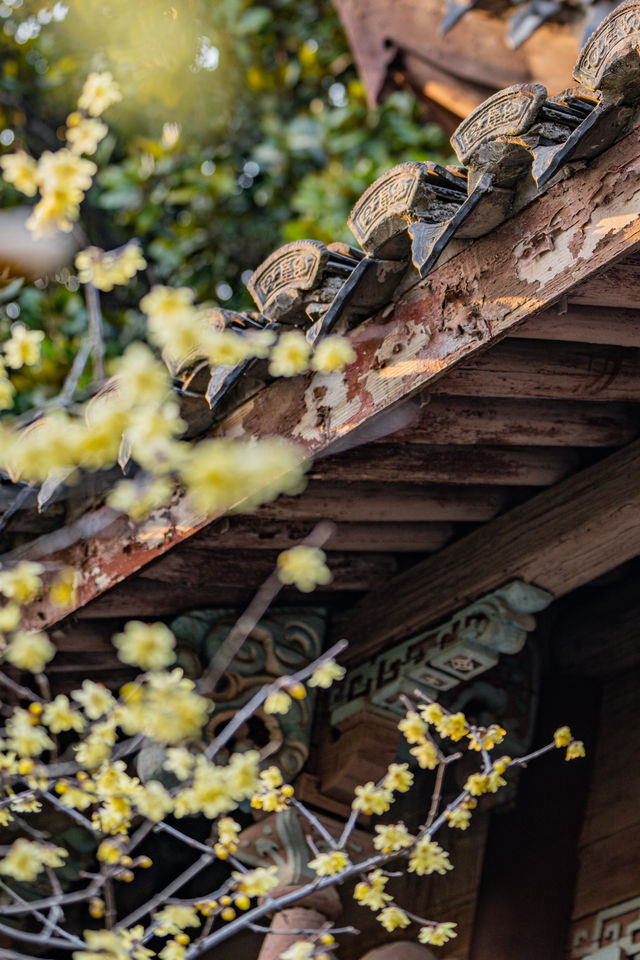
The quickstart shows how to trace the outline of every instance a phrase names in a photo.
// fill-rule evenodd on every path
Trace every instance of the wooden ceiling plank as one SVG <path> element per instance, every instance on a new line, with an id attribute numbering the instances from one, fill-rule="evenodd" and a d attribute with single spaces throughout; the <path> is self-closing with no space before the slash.
<path id="1" fill-rule="evenodd" d="M 384 591 L 377 590 L 363 599 L 336 624 L 336 632 L 350 640 L 350 657 L 360 660 L 408 636 L 413 636 L 471 601 L 509 581 L 519 579 L 548 590 L 554 597 L 562 596 L 640 553 L 640 440 L 536 496 L 388 582 Z"/>
<path id="2" fill-rule="evenodd" d="M 303 494 L 296 497 L 282 497 L 262 507 L 255 515 L 260 518 L 285 521 L 304 520 L 311 522 L 323 519 L 350 522 L 470 522 L 490 519 L 512 502 L 516 491 L 511 489 L 491 487 L 463 487 L 436 485 L 418 487 L 407 484 L 394 484 L 383 490 L 373 484 L 333 484 L 329 482 L 311 481 Z"/>
<path id="3" fill-rule="evenodd" d="M 418 444 L 470 444 L 533 446 L 615 447 L 631 441 L 640 433 L 640 409 L 629 405 L 569 401 L 442 397 L 432 396 L 420 409 L 417 421 L 411 426 L 392 435 L 392 440 Z"/>
<path id="4" fill-rule="evenodd" d="M 582 344 L 550 343 L 532 340 L 508 340 L 450 371 L 447 377 L 435 383 L 431 393 L 438 395 L 475 397 L 486 396 L 511 398 L 588 400 L 602 402 L 640 402 L 640 351 L 602 345 L 594 346 Z"/>
<path id="5" fill-rule="evenodd" d="M 574 302 L 575 293 L 566 305 L 559 305 L 543 312 L 514 330 L 508 339 L 519 338 L 615 345 L 625 347 L 640 348 L 640 309 L 623 309 L 581 305 Z M 640 304 L 640 297 L 636 303 Z"/>
<path id="6" fill-rule="evenodd" d="M 334 482 L 369 482 L 382 484 L 404 482 L 416 484 L 436 483 L 536 486 L 547 486 L 559 481 L 577 468 L 580 462 L 575 450 L 556 447 L 474 447 L 438 446 L 386 443 L 362 447 L 318 461 L 311 467 L 310 478 L 317 480 L 325 479 Z"/>
<path id="7" fill-rule="evenodd" d="M 640 299 L 640 264 L 621 262 L 603 271 L 596 276 L 588 280 L 572 293 L 571 299 L 575 304 L 594 305 L 599 307 L 626 308 L 637 309 Z"/>
<path id="8" fill-rule="evenodd" d="M 344 522 L 337 525 L 336 531 L 326 544 L 326 551 L 381 552 L 397 553 L 412 552 L 432 552 L 442 547 L 454 535 L 454 525 L 450 523 L 410 523 Z M 311 531 L 311 525 L 300 522 L 296 524 L 274 521 L 258 521 L 254 519 L 232 518 L 206 528 L 191 541 L 199 547 L 220 550 L 250 549 L 255 550 L 283 550 L 298 544 Z"/>
<path id="9" fill-rule="evenodd" d="M 635 172 L 638 162 L 638 131 L 633 131 L 592 162 L 556 183 L 511 219 L 453 256 L 400 298 L 393 309 L 364 322 L 349 334 L 357 356 L 341 375 L 313 375 L 275 382 L 243 405 L 217 428 L 228 436 L 284 436 L 300 444 L 304 456 L 315 455 L 341 437 L 447 373 L 462 360 L 501 339 L 522 322 L 572 293 L 581 282 L 640 248 L 640 187 Z M 197 513 L 183 497 L 177 497 L 172 507 L 154 512 L 137 528 L 99 508 L 84 519 L 100 528 L 100 535 L 82 533 L 74 544 L 48 558 L 52 562 L 74 564 L 82 575 L 76 603 L 80 607 L 217 518 Z M 55 622 L 65 615 L 45 598 L 31 606 L 27 621 L 40 627 Z M 616 391 L 608 399 L 622 399 Z"/>

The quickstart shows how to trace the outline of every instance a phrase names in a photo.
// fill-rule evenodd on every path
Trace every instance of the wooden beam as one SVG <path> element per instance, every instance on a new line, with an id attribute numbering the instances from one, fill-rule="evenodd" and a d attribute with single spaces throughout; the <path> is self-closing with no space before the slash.
<path id="1" fill-rule="evenodd" d="M 561 483 L 541 493 L 388 582 L 384 592 L 376 591 L 357 603 L 336 625 L 337 632 L 350 640 L 350 658 L 363 659 L 385 647 L 418 633 L 475 599 L 509 581 L 520 579 L 548 590 L 554 597 L 562 596 L 640 553 L 640 440 Z"/>
<path id="2" fill-rule="evenodd" d="M 406 443 L 535 446 L 616 447 L 629 442 L 640 434 L 640 410 L 632 405 L 592 403 L 579 401 L 523 400 L 445 397 L 432 396 L 420 409 L 416 423 L 392 435 L 392 440 Z"/>
<path id="3" fill-rule="evenodd" d="M 379 484 L 405 482 L 416 484 L 437 483 L 536 486 L 547 486 L 562 479 L 578 467 L 579 459 L 575 451 L 556 447 L 542 447 L 524 448 L 436 446 L 386 443 L 363 447 L 315 462 L 309 476 L 315 480 L 326 479 L 334 483 L 366 481 Z"/>
<path id="4" fill-rule="evenodd" d="M 300 445 L 302 457 L 313 456 L 376 415 L 443 376 L 460 361 L 492 345 L 519 324 L 571 293 L 580 283 L 640 247 L 640 184 L 636 175 L 639 158 L 637 131 L 633 132 L 588 165 L 552 186 L 548 191 L 494 231 L 464 248 L 399 299 L 394 308 L 364 322 L 349 335 L 358 356 L 343 374 L 315 375 L 277 381 L 246 402 L 217 429 L 228 436 L 284 436 Z M 77 605 L 86 603 L 215 519 L 195 512 L 185 499 L 178 497 L 171 509 L 158 510 L 137 527 L 100 509 L 84 518 L 85 526 L 77 525 L 78 540 L 48 559 L 55 563 L 72 563 L 82 573 Z M 61 612 L 45 601 L 31 606 L 29 622 L 42 626 L 59 620 Z M 607 366 L 592 389 L 617 400 L 620 391 L 605 391 L 606 384 L 617 374 Z M 100 535 L 86 532 L 98 525 Z M 488 393 L 486 382 L 480 392 Z"/>
<path id="5" fill-rule="evenodd" d="M 571 299 L 574 303 L 604 307 L 626 308 L 637 309 L 640 298 L 640 265 L 633 262 L 621 262 L 603 271 L 593 278 L 588 280 L 572 293 Z"/>
<path id="6" fill-rule="evenodd" d="M 311 481 L 304 493 L 296 497 L 283 497 L 259 509 L 257 517 L 284 521 L 329 519 L 338 522 L 404 522 L 477 521 L 490 519 L 511 503 L 520 490 L 490 487 L 461 487 L 442 485 L 413 486 L 409 484 L 395 484 L 383 490 L 376 484 L 351 484 L 347 487 L 343 484 L 334 485 L 330 482 Z"/>
<path id="7" fill-rule="evenodd" d="M 541 399 L 563 399 L 624 402 L 640 402 L 640 352 L 612 346 L 558 343 L 511 339 L 456 367 L 434 385 L 432 392 L 438 395 L 473 397 L 480 396 Z"/>
<path id="8" fill-rule="evenodd" d="M 345 522 L 338 525 L 335 533 L 326 544 L 327 551 L 380 552 L 432 552 L 440 548 L 452 537 L 454 529 L 452 523 L 368 522 Z M 256 550 L 276 549 L 281 551 L 297 544 L 310 532 L 311 525 L 302 521 L 296 524 L 283 522 L 239 518 L 235 517 L 223 520 L 206 528 L 191 541 L 196 547 L 223 550 L 249 549 Z"/>
<path id="9" fill-rule="evenodd" d="M 566 305 L 560 304 L 542 313 L 518 327 L 510 334 L 510 338 L 519 338 L 615 345 L 634 348 L 640 347 L 640 309 L 622 309 L 577 305 L 571 301 Z"/>

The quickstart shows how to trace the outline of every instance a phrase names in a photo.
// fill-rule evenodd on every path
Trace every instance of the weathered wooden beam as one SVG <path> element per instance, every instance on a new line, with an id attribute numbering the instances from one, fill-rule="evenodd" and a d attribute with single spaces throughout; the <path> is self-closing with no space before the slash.
<path id="1" fill-rule="evenodd" d="M 452 523 L 370 522 L 344 522 L 337 525 L 336 531 L 326 544 L 326 551 L 381 552 L 432 552 L 440 548 L 452 537 L 454 529 Z M 196 546 L 203 549 L 230 550 L 242 549 L 261 550 L 273 549 L 282 550 L 298 544 L 311 531 L 311 523 L 302 521 L 297 523 L 240 518 L 236 517 L 223 520 L 206 528 L 191 541 Z"/>
<path id="2" fill-rule="evenodd" d="M 257 589 L 276 568 L 277 551 L 261 551 L 239 550 L 231 552 L 206 549 L 185 544 L 159 558 L 141 571 L 140 576 L 151 580 L 179 585 L 188 597 L 192 590 L 197 591 L 211 587 L 236 587 L 240 585 L 249 590 Z M 331 583 L 317 589 L 327 591 L 363 591 L 386 581 L 398 568 L 392 555 L 376 553 L 351 553 L 333 552 L 328 563 L 334 578 Z"/>
<path id="3" fill-rule="evenodd" d="M 479 396 L 542 399 L 579 399 L 603 402 L 640 402 L 640 352 L 612 346 L 562 343 L 515 339 L 506 341 L 453 369 L 446 377 L 434 384 L 433 393 L 441 395 L 474 397 Z"/>
<path id="4" fill-rule="evenodd" d="M 516 326 L 573 291 L 580 283 L 640 247 L 640 185 L 637 174 L 640 163 L 637 132 L 633 132 L 582 169 L 556 184 L 510 220 L 457 254 L 402 296 L 393 309 L 363 323 L 349 335 L 358 356 L 343 374 L 317 375 L 276 382 L 244 404 L 217 429 L 231 436 L 281 435 L 301 445 L 301 455 L 312 456 L 379 413 L 445 375 L 456 364 L 506 336 Z M 49 559 L 78 566 L 82 577 L 77 603 L 81 606 L 215 519 L 195 513 L 186 500 L 179 498 L 171 509 L 158 511 L 137 528 L 102 512 L 89 515 L 91 524 L 106 521 L 99 535 L 82 535 L 77 542 Z M 30 621 L 41 626 L 58 620 L 62 613 L 45 602 L 32 607 Z M 608 366 L 592 389 L 617 400 L 621 391 L 605 391 L 606 383 L 617 373 Z"/>
<path id="5" fill-rule="evenodd" d="M 416 484 L 437 483 L 537 486 L 547 486 L 560 480 L 575 470 L 580 463 L 576 451 L 555 447 L 464 447 L 385 443 L 362 447 L 321 460 L 313 465 L 310 475 L 314 480 L 327 479 L 335 483 L 348 482 L 396 483 L 405 482 Z"/>
<path id="6" fill-rule="evenodd" d="M 330 482 L 311 481 L 303 494 L 296 497 L 282 497 L 258 510 L 257 517 L 286 521 L 330 519 L 339 522 L 404 522 L 477 521 L 490 519 L 512 502 L 519 491 L 512 489 L 485 487 L 462 487 L 442 485 L 413 486 L 409 484 L 395 484 L 384 490 L 375 484 L 334 484 Z"/>
<path id="7" fill-rule="evenodd" d="M 577 305 L 570 300 L 567 305 L 560 304 L 547 310 L 518 327 L 510 334 L 510 338 L 519 338 L 603 344 L 636 348 L 640 347 L 640 309 L 624 309 Z M 640 305 L 640 298 L 635 302 Z"/>
<path id="8" fill-rule="evenodd" d="M 421 444 L 472 444 L 529 446 L 618 447 L 630 441 L 640 434 L 640 409 L 630 405 L 548 400 L 532 401 L 473 397 L 467 398 L 433 396 L 421 407 L 415 424 L 392 435 L 393 441 Z"/>
<path id="9" fill-rule="evenodd" d="M 336 631 L 350 640 L 350 658 L 362 659 L 389 645 L 419 632 L 480 596 L 515 578 L 540 586 L 558 598 L 640 553 L 640 440 L 622 450 L 536 496 L 391 580 L 383 593 L 377 591 L 359 601 L 336 625 Z"/>
<path id="10" fill-rule="evenodd" d="M 583 284 L 572 294 L 571 298 L 574 303 L 604 307 L 637 309 L 640 301 L 640 265 L 633 262 L 628 263 L 624 262 L 614 265 Z"/>

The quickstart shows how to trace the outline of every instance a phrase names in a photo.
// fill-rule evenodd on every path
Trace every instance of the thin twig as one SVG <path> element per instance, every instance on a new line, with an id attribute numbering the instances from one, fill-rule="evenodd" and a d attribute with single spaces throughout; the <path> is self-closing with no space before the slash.
<path id="1" fill-rule="evenodd" d="M 443 778 L 446 765 L 442 761 L 438 767 L 435 786 L 433 792 L 431 804 L 425 827 L 428 830 L 435 818 L 440 800 L 441 797 Z"/>
<path id="2" fill-rule="evenodd" d="M 255 932 L 262 932 L 270 934 L 293 935 L 293 936 L 308 935 L 318 935 L 324 932 L 329 932 L 332 934 L 359 934 L 360 932 L 357 928 L 350 926 L 339 928 L 334 928 L 327 925 L 318 928 L 300 929 L 280 929 L 258 925 L 259 924 L 249 923 L 248 928 Z"/>
<path id="3" fill-rule="evenodd" d="M 246 609 L 234 625 L 214 657 L 210 666 L 198 682 L 198 693 L 213 692 L 222 675 L 236 656 L 244 642 L 257 625 L 284 585 L 280 580 L 276 571 L 272 572 L 256 593 Z M 324 521 L 317 525 L 305 539 L 301 541 L 301 545 L 321 548 L 335 532 L 335 524 Z"/>
<path id="4" fill-rule="evenodd" d="M 93 365 L 94 380 L 102 381 L 105 377 L 104 355 L 105 353 L 103 331 L 103 323 L 98 290 L 88 282 L 84 287 L 88 316 L 89 332 Z"/>
<path id="5" fill-rule="evenodd" d="M 318 658 L 295 673 L 288 677 L 279 679 L 270 685 L 263 687 L 235 714 L 233 719 L 227 723 L 222 731 L 207 747 L 204 755 L 211 760 L 219 750 L 227 744 L 248 719 L 254 715 L 269 695 L 282 687 L 286 683 L 291 685 L 305 679 L 313 673 L 319 663 L 336 656 L 349 645 L 346 640 L 340 640 Z"/>
<path id="6" fill-rule="evenodd" d="M 338 845 L 335 840 L 313 813 L 306 808 L 303 804 L 294 797 L 290 802 L 308 821 L 318 832 L 332 849 L 337 849 Z"/>
<path id="7" fill-rule="evenodd" d="M 200 872 L 211 861 L 211 855 L 207 854 L 201 856 L 161 891 L 122 920 L 117 923 L 118 928 L 127 928 L 134 924 L 142 917 L 148 914 Z"/>

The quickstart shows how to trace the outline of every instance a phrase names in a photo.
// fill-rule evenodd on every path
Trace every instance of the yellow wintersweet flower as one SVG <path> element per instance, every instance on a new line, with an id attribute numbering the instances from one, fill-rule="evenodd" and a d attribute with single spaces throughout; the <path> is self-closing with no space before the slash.
<path id="1" fill-rule="evenodd" d="M 556 748 L 561 748 L 568 747 L 572 739 L 571 729 L 567 726 L 562 727 L 557 729 L 554 734 L 554 740 Z"/>
<path id="2" fill-rule="evenodd" d="M 118 482 L 107 497 L 107 502 L 113 509 L 127 514 L 135 523 L 144 519 L 154 510 L 169 503 L 174 493 L 174 484 L 166 477 L 156 477 L 141 484 L 136 480 L 122 480 Z"/>
<path id="3" fill-rule="evenodd" d="M 186 953 L 186 946 L 179 943 L 177 939 L 168 941 L 158 955 L 161 960 L 184 960 Z"/>
<path id="4" fill-rule="evenodd" d="M 313 687 L 321 687 L 326 689 L 330 687 L 334 680 L 342 680 L 346 672 L 346 668 L 338 664 L 332 659 L 327 659 L 317 666 L 308 682 L 308 686 Z"/>
<path id="5" fill-rule="evenodd" d="M 435 745 L 432 741 L 425 738 L 422 742 L 410 749 L 410 753 L 416 758 L 421 769 L 428 769 L 432 770 L 436 768 L 440 760 L 439 754 Z"/>
<path id="6" fill-rule="evenodd" d="M 254 749 L 243 752 L 237 752 L 232 755 L 226 768 L 226 778 L 230 795 L 238 803 L 251 797 L 259 786 L 259 771 L 260 753 Z"/>
<path id="7" fill-rule="evenodd" d="M 4 180 L 9 183 L 26 196 L 35 196 L 37 189 L 36 173 L 37 165 L 35 160 L 25 152 L 19 150 L 17 153 L 4 155 L 0 159 L 0 167 L 2 168 Z"/>
<path id="8" fill-rule="evenodd" d="M 319 876 L 327 876 L 339 874 L 349 866 L 350 862 L 346 852 L 339 850 L 334 850 L 324 853 L 320 853 L 307 865 Z"/>
<path id="9" fill-rule="evenodd" d="M 473 796 L 480 796 L 489 791 L 489 784 L 488 777 L 480 773 L 475 773 L 468 777 L 464 785 L 464 790 L 468 792 Z"/>
<path id="10" fill-rule="evenodd" d="M 462 830 L 466 830 L 470 824 L 471 818 L 471 811 L 463 806 L 460 806 L 452 810 L 444 813 L 450 827 Z"/>
<path id="11" fill-rule="evenodd" d="M 184 780 L 189 777 L 193 769 L 195 762 L 195 757 L 187 749 L 180 747 L 167 748 L 166 757 L 162 768 L 172 773 L 180 780 Z"/>
<path id="12" fill-rule="evenodd" d="M 437 722 L 436 727 L 437 731 L 442 737 L 449 738 L 454 741 L 458 741 L 464 737 L 469 733 L 469 727 L 466 718 L 463 713 L 459 712 L 458 713 L 445 715 Z"/>
<path id="13" fill-rule="evenodd" d="M 245 873 L 241 873 L 236 871 L 232 872 L 232 877 L 236 883 L 236 888 L 239 892 L 244 893 L 249 897 L 254 897 L 263 896 L 277 886 L 279 882 L 278 877 L 278 866 L 260 867 Z"/>
<path id="14" fill-rule="evenodd" d="M 46 866 L 55 867 L 62 866 L 64 862 L 62 858 L 67 856 L 67 852 L 64 848 L 47 845 L 37 842 L 19 838 L 12 845 L 7 854 L 0 862 L 0 873 L 19 881 L 32 882 Z"/>
<path id="15" fill-rule="evenodd" d="M 264 712 L 270 714 L 286 714 L 289 710 L 292 704 L 292 698 L 283 690 L 277 690 L 269 693 L 264 703 L 263 708 Z"/>
<path id="16" fill-rule="evenodd" d="M 37 756 L 45 750 L 52 748 L 54 744 L 44 728 L 36 723 L 33 715 L 25 709 L 17 708 L 7 722 L 6 726 L 8 737 L 6 744 L 9 750 L 13 750 L 21 757 L 30 757 Z"/>
<path id="17" fill-rule="evenodd" d="M 74 605 L 77 595 L 77 590 L 80 578 L 78 572 L 74 568 L 69 566 L 63 569 L 55 579 L 49 589 L 49 599 L 54 605 L 63 609 Z"/>
<path id="18" fill-rule="evenodd" d="M 126 284 L 140 270 L 146 266 L 146 262 L 137 243 L 133 241 L 122 248 L 106 252 L 100 248 L 94 247 L 89 247 L 77 254 L 75 264 L 78 271 L 78 279 L 83 283 L 88 283 L 105 292 L 112 290 L 114 286 Z"/>
<path id="19" fill-rule="evenodd" d="M 570 760 L 578 758 L 585 757 L 585 750 L 583 742 L 572 740 L 568 746 L 566 753 L 565 759 Z"/>
<path id="20" fill-rule="evenodd" d="M 280 553 L 278 557 L 278 577 L 284 584 L 294 584 L 302 592 L 310 592 L 318 585 L 331 583 L 332 575 L 325 562 L 326 556 L 323 550 L 304 545 L 298 545 Z"/>
<path id="21" fill-rule="evenodd" d="M 311 960 L 315 952 L 315 946 L 313 942 L 300 940 L 295 943 L 285 950 L 280 956 L 280 960 Z"/>
<path id="22" fill-rule="evenodd" d="M 228 852 L 234 853 L 237 848 L 237 839 L 241 829 L 240 825 L 230 817 L 223 817 L 218 822 L 218 839 L 221 844 L 227 848 Z"/>
<path id="23" fill-rule="evenodd" d="M 9 632 L 15 630 L 18 626 L 20 621 L 21 615 L 20 607 L 15 603 L 9 602 L 0 608 L 0 633 Z"/>
<path id="24" fill-rule="evenodd" d="M 411 924 L 410 919 L 402 909 L 392 905 L 385 908 L 378 914 L 377 919 L 387 931 L 391 932 L 398 928 L 403 928 Z"/>
<path id="25" fill-rule="evenodd" d="M 448 858 L 448 854 L 435 842 L 427 835 L 418 841 L 411 855 L 408 868 L 409 872 L 415 872 L 419 875 L 428 875 L 435 872 L 442 875 L 453 868 Z"/>
<path id="26" fill-rule="evenodd" d="M 427 727 L 425 723 L 415 711 L 408 711 L 405 717 L 398 724 L 398 728 L 403 734 L 408 743 L 412 744 L 421 742 L 424 738 L 427 731 Z"/>
<path id="27" fill-rule="evenodd" d="M 109 760 L 111 753 L 111 747 L 109 743 L 105 741 L 94 733 L 92 733 L 76 748 L 75 759 L 80 766 L 87 769 L 92 770 L 96 769 Z"/>
<path id="28" fill-rule="evenodd" d="M 78 107 L 94 117 L 100 116 L 109 106 L 122 100 L 122 94 L 110 71 L 105 71 L 101 73 L 91 72 L 85 81 L 80 95 L 78 99 Z"/>
<path id="29" fill-rule="evenodd" d="M 139 341 L 129 345 L 115 366 L 119 393 L 122 403 L 129 409 L 159 406 L 171 396 L 170 383 L 166 369 L 158 361 L 150 349 Z"/>
<path id="30" fill-rule="evenodd" d="M 132 734 L 138 732 L 168 745 L 177 744 L 200 734 L 211 708 L 211 701 L 194 693 L 194 683 L 183 676 L 182 670 L 175 669 L 169 673 L 154 673 L 150 677 L 143 696 L 138 714 L 135 709 L 130 730 L 124 717 L 120 722 L 126 732 Z"/>
<path id="31" fill-rule="evenodd" d="M 352 809 L 360 811 L 366 815 L 380 815 L 389 809 L 393 800 L 393 796 L 390 791 L 382 787 L 376 787 L 372 780 L 363 785 L 356 786 L 355 791 L 356 796 L 352 803 Z"/>
<path id="32" fill-rule="evenodd" d="M 37 363 L 40 357 L 41 342 L 44 338 L 44 332 L 40 330 L 28 330 L 22 323 L 15 323 L 11 329 L 11 338 L 4 343 L 5 359 L 6 365 L 16 370 L 24 366 L 31 366 Z"/>
<path id="33" fill-rule="evenodd" d="M 292 330 L 281 334 L 271 353 L 269 367 L 269 373 L 275 377 L 292 377 L 308 370 L 312 348 L 301 331 Z"/>
<path id="34" fill-rule="evenodd" d="M 195 297 L 193 290 L 186 287 L 175 288 L 161 285 L 154 285 L 149 293 L 144 296 L 140 302 L 140 308 L 149 318 L 153 318 L 158 329 L 164 324 L 171 325 L 179 323 L 190 316 Z"/>
<path id="35" fill-rule="evenodd" d="M 454 938 L 458 935 L 455 931 L 456 924 L 451 922 L 446 922 L 427 927 L 422 927 L 418 934 L 418 938 L 421 943 L 439 946 L 446 944 L 449 940 Z"/>
<path id="36" fill-rule="evenodd" d="M 403 823 L 394 824 L 376 825 L 375 830 L 378 835 L 374 839 L 374 847 L 385 854 L 410 847 L 414 841 L 414 837 L 409 833 Z"/>
<path id="37" fill-rule="evenodd" d="M 491 750 L 505 738 L 506 732 L 503 728 L 496 724 L 491 724 L 487 729 L 479 728 L 476 732 L 469 735 L 469 739 L 468 748 L 471 750 L 480 751 L 484 748 L 486 750 Z"/>
<path id="38" fill-rule="evenodd" d="M 158 670 L 167 666 L 175 660 L 175 638 L 173 634 L 165 624 L 160 622 L 150 624 L 139 621 L 129 621 L 125 626 L 124 631 L 113 636 L 113 643 L 118 649 L 118 656 L 121 661 L 141 667 L 146 670 Z"/>
<path id="39" fill-rule="evenodd" d="M 44 632 L 33 630 L 21 630 L 14 633 L 10 643 L 5 653 L 6 659 L 17 668 L 29 671 L 36 674 L 41 673 L 45 666 L 55 655 L 56 649 Z"/>
<path id="40" fill-rule="evenodd" d="M 47 193 L 58 194 L 67 194 L 70 198 L 75 196 L 76 202 L 80 202 L 82 196 L 91 186 L 93 177 L 97 171 L 97 167 L 94 162 L 77 156 L 67 149 L 63 148 L 54 152 L 46 150 L 40 157 L 37 164 L 37 182 L 44 197 Z"/>
<path id="41" fill-rule="evenodd" d="M 173 797 L 158 780 L 150 780 L 145 783 L 144 787 L 138 788 L 135 794 L 135 804 L 139 812 L 150 821 L 157 823 L 163 820 L 173 809 Z"/>
<path id="42" fill-rule="evenodd" d="M 163 936 L 179 934 L 183 930 L 188 927 L 196 927 L 200 926 L 200 919 L 194 906 L 183 904 L 174 904 L 165 907 L 153 916 L 156 935 Z"/>
<path id="43" fill-rule="evenodd" d="M 407 763 L 400 764 L 392 763 L 389 767 L 382 784 L 385 789 L 396 792 L 407 792 L 413 784 L 413 774 L 409 771 Z"/>
<path id="44" fill-rule="evenodd" d="M 67 116 L 67 124 L 66 137 L 68 146 L 74 154 L 93 155 L 97 149 L 98 144 L 106 135 L 108 131 L 108 126 L 99 120 L 86 118 L 76 111 Z"/>
<path id="45" fill-rule="evenodd" d="M 388 881 L 388 877 L 384 875 L 380 869 L 378 869 L 367 875 L 366 880 L 357 883 L 354 890 L 354 899 L 374 912 L 383 908 L 392 900 L 392 896 L 385 892 L 385 887 Z"/>
<path id="46" fill-rule="evenodd" d="M 418 706 L 418 708 L 421 715 L 426 722 L 433 724 L 438 723 L 444 715 L 444 712 L 438 703 L 429 703 Z"/>
<path id="47" fill-rule="evenodd" d="M 95 720 L 111 711 L 115 706 L 116 702 L 112 694 L 103 684 L 94 682 L 85 678 L 80 689 L 72 691 L 71 698 L 80 704 L 89 719 Z"/>
<path id="48" fill-rule="evenodd" d="M 62 694 L 58 694 L 53 701 L 45 705 L 43 715 L 43 722 L 47 725 L 51 732 L 55 734 L 71 730 L 78 732 L 82 731 L 87 724 L 81 713 L 73 709 L 67 697 Z"/>
<path id="49" fill-rule="evenodd" d="M 252 353 L 250 340 L 230 330 L 218 330 L 207 328 L 204 332 L 201 347 L 202 351 L 212 365 L 232 367 L 243 361 Z"/>
<path id="50" fill-rule="evenodd" d="M 268 788 L 273 790 L 283 785 L 283 780 L 281 772 L 277 766 L 273 765 L 266 770 L 261 771 L 259 777 L 263 784 Z"/>
<path id="51" fill-rule="evenodd" d="M 66 190 L 50 190 L 43 194 L 42 198 L 34 207 L 25 225 L 35 237 L 49 236 L 57 231 L 71 232 L 75 222 L 79 219 L 80 211 L 79 206 L 84 197 L 83 193 L 75 188 L 70 188 Z"/>
<path id="52" fill-rule="evenodd" d="M 0 410 L 7 410 L 12 408 L 14 404 L 15 390 L 10 380 L 4 376 L 0 376 Z"/>
<path id="53" fill-rule="evenodd" d="M 97 851 L 97 859 L 101 862 L 111 865 L 118 864 L 123 854 L 122 847 L 118 841 L 114 839 L 105 839 L 99 844 Z"/>
<path id="54" fill-rule="evenodd" d="M 322 373 L 327 373 L 343 369 L 348 364 L 352 363 L 357 356 L 348 338 L 338 335 L 332 335 L 324 338 L 315 349 L 311 364 L 312 369 Z"/>

